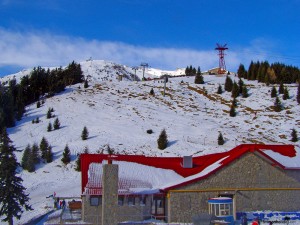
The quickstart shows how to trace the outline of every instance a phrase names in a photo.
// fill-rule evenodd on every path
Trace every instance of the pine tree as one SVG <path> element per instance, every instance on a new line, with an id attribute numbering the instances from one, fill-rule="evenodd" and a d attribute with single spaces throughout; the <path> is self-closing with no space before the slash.
<path id="1" fill-rule="evenodd" d="M 249 97 L 248 90 L 246 86 L 243 86 L 242 93 L 242 97 L 245 98 Z"/>
<path id="2" fill-rule="evenodd" d="M 185 75 L 188 76 L 189 76 L 189 67 L 187 66 L 185 70 Z"/>
<path id="3" fill-rule="evenodd" d="M 47 127 L 47 130 L 48 132 L 52 131 L 52 125 L 50 121 Z"/>
<path id="4" fill-rule="evenodd" d="M 32 155 L 31 153 L 33 160 L 33 162 L 36 164 L 40 162 L 40 150 L 37 144 L 35 142 L 32 146 L 31 150 L 32 152 L 31 151 Z"/>
<path id="5" fill-rule="evenodd" d="M 239 93 L 242 94 L 243 90 L 244 84 L 243 80 L 240 78 L 238 83 L 239 89 Z"/>
<path id="6" fill-rule="evenodd" d="M 69 148 L 67 144 L 64 149 L 63 156 L 63 158 L 61 160 L 66 166 L 69 162 L 70 164 L 71 158 L 71 153 Z"/>
<path id="7" fill-rule="evenodd" d="M 300 83 L 299 81 L 297 93 L 297 98 L 296 96 L 298 104 L 300 104 Z"/>
<path id="8" fill-rule="evenodd" d="M 22 166 L 24 170 L 29 170 L 29 160 L 31 157 L 31 149 L 30 145 L 27 145 L 23 153 L 21 164 L 21 166 Z"/>
<path id="9" fill-rule="evenodd" d="M 217 92 L 217 94 L 222 94 L 223 93 L 222 86 L 219 84 Z"/>
<path id="10" fill-rule="evenodd" d="M 228 76 L 226 76 L 225 84 L 224 87 L 225 91 L 230 92 L 231 92 L 233 87 L 233 83 L 232 79 Z"/>
<path id="11" fill-rule="evenodd" d="M 204 84 L 203 76 L 200 74 L 196 74 L 194 82 L 196 84 Z"/>
<path id="12" fill-rule="evenodd" d="M 39 145 L 41 153 L 41 158 L 44 160 L 46 160 L 47 151 L 49 147 L 49 144 L 45 137 L 43 137 L 40 143 L 40 147 Z"/>
<path id="13" fill-rule="evenodd" d="M 197 70 L 194 82 L 196 84 L 204 84 L 204 81 L 203 76 L 202 76 L 200 67 L 198 67 L 198 70 Z"/>
<path id="14" fill-rule="evenodd" d="M 60 122 L 58 118 L 56 118 L 53 124 L 53 128 L 56 130 L 60 128 Z"/>
<path id="15" fill-rule="evenodd" d="M 21 177 L 17 175 L 17 169 L 20 165 L 17 161 L 16 157 L 14 153 L 16 150 L 6 132 L 6 127 L 1 131 L 0 138 L 0 203 L 0 216 L 3 222 L 8 222 L 9 225 L 13 225 L 13 218 L 20 219 L 24 209 L 27 211 L 32 210 L 31 206 L 28 204 L 29 200 L 28 194 L 25 194 L 25 189 L 22 184 L 23 181 Z"/>
<path id="16" fill-rule="evenodd" d="M 167 147 L 168 143 L 167 135 L 165 130 L 164 128 L 161 132 L 157 141 L 158 145 L 158 148 L 161 150 L 163 150 Z"/>
<path id="17" fill-rule="evenodd" d="M 218 141 L 218 145 L 223 145 L 225 142 L 223 136 L 221 132 L 219 132 Z"/>
<path id="18" fill-rule="evenodd" d="M 291 134 L 292 138 L 291 141 L 293 142 L 297 142 L 298 140 L 297 131 L 294 129 L 292 129 L 292 133 Z"/>
<path id="19" fill-rule="evenodd" d="M 83 129 L 81 136 L 82 140 L 87 140 L 88 138 L 89 133 L 86 127 L 86 125 Z"/>
<path id="20" fill-rule="evenodd" d="M 239 96 L 239 87 L 237 83 L 235 81 L 233 85 L 231 97 L 235 98 Z"/>
<path id="21" fill-rule="evenodd" d="M 46 153 L 45 157 L 46 163 L 51 163 L 53 160 L 52 146 L 50 145 L 49 145 L 46 151 Z"/>
<path id="22" fill-rule="evenodd" d="M 41 107 L 41 104 L 39 100 L 36 105 L 38 109 L 39 108 Z"/>
<path id="23" fill-rule="evenodd" d="M 289 96 L 289 92 L 286 86 L 284 89 L 283 98 L 283 100 L 286 100 L 290 98 Z"/>
<path id="24" fill-rule="evenodd" d="M 47 112 L 46 118 L 48 119 L 52 118 L 52 111 L 50 107 Z"/>
<path id="25" fill-rule="evenodd" d="M 282 111 L 282 105 L 278 97 L 276 97 L 274 104 L 274 109 L 277 113 L 278 112 Z"/>
<path id="26" fill-rule="evenodd" d="M 249 67 L 248 68 L 247 75 L 246 79 L 250 80 L 251 76 L 252 72 L 253 74 L 253 69 L 254 65 L 253 61 L 251 61 Z"/>
<path id="27" fill-rule="evenodd" d="M 275 86 L 273 86 L 271 92 L 271 97 L 274 98 L 277 96 L 277 90 Z"/>
<path id="28" fill-rule="evenodd" d="M 282 82 L 281 81 L 279 88 L 279 92 L 278 90 L 279 94 L 284 94 L 284 86 Z"/>
<path id="29" fill-rule="evenodd" d="M 154 92 L 153 88 L 151 88 L 150 93 L 150 95 L 154 95 Z"/>
<path id="30" fill-rule="evenodd" d="M 235 117 L 236 116 L 236 112 L 235 107 L 232 103 L 230 110 L 230 111 L 229 113 L 231 117 Z"/>
<path id="31" fill-rule="evenodd" d="M 247 74 L 247 70 L 246 72 L 245 68 L 243 64 L 240 64 L 237 72 L 239 78 L 246 78 Z"/>

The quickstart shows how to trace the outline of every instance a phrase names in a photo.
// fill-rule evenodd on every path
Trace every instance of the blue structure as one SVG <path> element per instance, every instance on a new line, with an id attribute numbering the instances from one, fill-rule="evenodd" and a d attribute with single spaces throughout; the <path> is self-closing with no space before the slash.
<path id="1" fill-rule="evenodd" d="M 266 221 L 271 221 L 276 224 L 277 223 L 281 223 L 285 221 L 288 222 L 289 219 L 291 221 L 296 220 L 300 220 L 300 211 L 294 212 L 282 212 L 276 211 L 278 212 L 272 211 L 259 211 L 257 212 L 237 212 L 237 220 L 240 220 L 242 216 L 242 215 L 246 214 L 248 219 L 248 222 L 251 222 L 254 218 L 258 218 L 261 221 L 268 222 Z"/>
<path id="2" fill-rule="evenodd" d="M 233 202 L 232 198 L 224 197 L 220 197 L 216 198 L 212 198 L 208 200 L 209 208 L 209 213 L 213 215 L 218 219 L 216 220 L 224 221 L 224 224 L 227 224 L 234 225 L 233 206 Z"/>

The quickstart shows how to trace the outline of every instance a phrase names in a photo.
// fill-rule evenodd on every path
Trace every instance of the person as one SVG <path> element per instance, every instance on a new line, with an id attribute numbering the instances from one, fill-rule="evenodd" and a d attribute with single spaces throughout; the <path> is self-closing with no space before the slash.
<path id="1" fill-rule="evenodd" d="M 241 220 L 241 224 L 243 225 L 247 225 L 248 223 L 248 222 L 247 218 L 246 213 L 244 213 L 242 219 Z"/>
<path id="2" fill-rule="evenodd" d="M 255 218 L 252 223 L 252 225 L 259 225 L 259 223 L 258 218 Z"/>
<path id="3" fill-rule="evenodd" d="M 66 203 L 64 199 L 62 202 L 62 208 L 65 208 Z"/>

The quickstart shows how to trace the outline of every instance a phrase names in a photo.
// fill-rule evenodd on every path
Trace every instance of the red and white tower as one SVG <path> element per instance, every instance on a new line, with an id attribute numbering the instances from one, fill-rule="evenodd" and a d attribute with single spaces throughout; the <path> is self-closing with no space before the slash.
<path id="1" fill-rule="evenodd" d="M 218 50 L 219 60 L 219 66 L 218 73 L 221 74 L 225 74 L 226 72 L 226 68 L 224 56 L 225 56 L 224 51 L 227 50 L 228 50 L 227 45 L 228 44 L 222 45 L 221 45 L 217 43 L 217 48 L 216 46 L 215 50 Z"/>

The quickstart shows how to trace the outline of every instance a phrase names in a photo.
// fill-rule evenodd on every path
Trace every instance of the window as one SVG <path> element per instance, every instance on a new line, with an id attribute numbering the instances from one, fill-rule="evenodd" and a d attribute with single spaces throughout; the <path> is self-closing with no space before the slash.
<path id="1" fill-rule="evenodd" d="M 135 205 L 135 197 L 133 196 L 128 196 L 128 205 L 132 205 L 130 206 Z"/>
<path id="2" fill-rule="evenodd" d="M 147 196 L 143 195 L 139 197 L 140 205 L 142 206 L 146 205 L 146 197 Z"/>
<path id="3" fill-rule="evenodd" d="M 152 214 L 162 214 L 166 213 L 164 211 L 164 197 L 162 196 L 155 196 L 153 197 L 152 206 Z"/>
<path id="4" fill-rule="evenodd" d="M 90 199 L 90 205 L 93 206 L 97 206 L 101 205 L 101 202 L 102 198 L 101 197 L 91 196 Z"/>
<path id="5" fill-rule="evenodd" d="M 119 206 L 123 206 L 124 204 L 124 196 L 118 196 L 118 204 Z"/>

